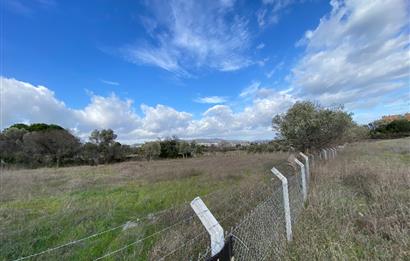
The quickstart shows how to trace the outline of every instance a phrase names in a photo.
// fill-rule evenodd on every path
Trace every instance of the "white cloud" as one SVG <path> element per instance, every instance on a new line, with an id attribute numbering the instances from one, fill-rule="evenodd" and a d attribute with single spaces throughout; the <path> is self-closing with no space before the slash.
<path id="1" fill-rule="evenodd" d="M 103 79 L 100 80 L 100 81 L 105 84 L 116 86 L 119 86 L 120 84 L 118 82 L 105 80 Z"/>
<path id="2" fill-rule="evenodd" d="M 283 68 L 284 64 L 283 60 L 282 62 L 279 63 L 275 65 L 275 67 L 265 75 L 269 78 L 270 78 L 277 72 Z"/>
<path id="3" fill-rule="evenodd" d="M 142 129 L 150 131 L 156 133 L 157 135 L 164 136 L 171 134 L 177 134 L 182 132 L 189 124 L 192 118 L 192 114 L 185 112 L 180 112 L 170 107 L 166 106 L 160 104 L 155 107 L 151 107 L 143 104 L 141 108 L 144 114 L 143 124 Z"/>
<path id="4" fill-rule="evenodd" d="M 91 130 L 95 128 L 112 128 L 122 132 L 127 132 L 141 125 L 141 121 L 138 115 L 134 113 L 131 100 L 122 100 L 113 94 L 108 97 L 104 97 L 92 94 L 90 103 L 83 109 L 78 110 L 67 107 L 64 102 L 57 99 L 53 91 L 43 86 L 37 86 L 13 79 L 1 77 L 3 98 L 1 110 L 2 116 L 2 127 L 6 127 L 17 122 L 28 122 L 33 123 L 38 122 L 55 123 L 74 130 L 78 135 L 83 136 Z"/>
<path id="5" fill-rule="evenodd" d="M 3 128 L 18 122 L 32 123 L 36 122 L 55 123 L 72 130 L 75 134 L 85 139 L 94 128 L 112 128 L 118 134 L 120 142 L 132 143 L 175 135 L 184 138 L 215 137 L 224 138 L 233 138 L 256 139 L 272 137 L 273 133 L 270 126 L 272 117 L 277 113 L 282 112 L 296 100 L 287 93 L 276 92 L 272 89 L 260 87 L 260 83 L 256 82 L 242 92 L 243 97 L 237 96 L 248 103 L 241 111 L 235 111 L 228 105 L 214 105 L 208 109 L 197 119 L 190 113 L 177 110 L 171 107 L 159 104 L 153 107 L 144 104 L 140 105 L 140 114 L 137 113 L 131 100 L 122 99 L 114 94 L 105 97 L 92 94 L 89 104 L 80 109 L 72 109 L 56 98 L 54 93 L 46 87 L 34 85 L 16 80 L 1 77 L 2 85 L 2 106 L 1 110 L 3 122 Z"/>
<path id="6" fill-rule="evenodd" d="M 278 23 L 281 15 L 281 13 L 284 9 L 293 4 L 297 2 L 298 1 L 292 0 L 263 0 L 263 5 L 256 13 L 258 25 L 261 27 L 267 26 L 269 25 Z"/>
<path id="7" fill-rule="evenodd" d="M 212 104 L 225 103 L 227 101 L 226 97 L 216 96 L 211 96 L 207 97 L 200 97 L 194 100 L 195 102 L 199 103 Z"/>
<path id="8" fill-rule="evenodd" d="M 142 17 L 143 24 L 153 41 L 148 43 L 125 47 L 126 58 L 134 62 L 153 65 L 180 75 L 189 75 L 189 71 L 205 67 L 211 68 L 222 71 L 233 71 L 250 65 L 252 61 L 243 53 L 249 46 L 250 36 L 248 30 L 248 21 L 232 12 L 235 1 L 204 2 L 198 1 L 159 1 L 151 2 L 149 7 L 155 19 Z"/>
<path id="9" fill-rule="evenodd" d="M 409 5 L 403 0 L 393 0 L 388 2 L 375 0 L 371 1 L 350 0 L 346 1 L 331 1 L 332 9 L 331 13 L 321 19 L 317 28 L 306 32 L 304 37 L 298 44 L 306 44 L 306 52 L 294 68 L 291 77 L 291 81 L 298 95 L 317 100 L 326 105 L 342 103 L 346 104 L 348 108 L 355 108 L 380 103 L 388 93 L 409 88 L 410 72 L 410 39 L 408 31 L 408 15 Z M 363 102 L 364 98 L 373 102 Z"/>
<path id="10" fill-rule="evenodd" d="M 266 46 L 265 45 L 264 43 L 260 43 L 256 48 L 257 49 L 262 49 Z"/>
<path id="11" fill-rule="evenodd" d="M 243 98 L 245 98 L 253 95 L 259 88 L 261 84 L 259 81 L 253 81 L 249 86 L 242 90 L 239 96 Z"/>

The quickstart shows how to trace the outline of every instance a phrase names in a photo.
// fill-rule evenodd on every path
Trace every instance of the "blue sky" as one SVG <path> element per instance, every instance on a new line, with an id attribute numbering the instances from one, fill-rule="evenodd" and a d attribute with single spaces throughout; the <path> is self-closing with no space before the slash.
<path id="1" fill-rule="evenodd" d="M 215 137 L 238 139 L 262 139 L 274 137 L 269 124 L 273 115 L 283 112 L 297 100 L 306 99 L 317 101 L 326 106 L 342 104 L 355 113 L 355 121 L 366 123 L 382 115 L 409 112 L 410 74 L 408 4 L 405 0 L 381 1 L 305 1 L 283 0 L 244 1 L 239 0 L 191 1 L 103 1 L 5 0 L 1 2 L 2 16 L 2 68 L 1 72 L 2 102 L 2 129 L 15 122 L 54 122 L 70 129 L 79 136 L 85 137 L 94 128 L 113 128 L 119 135 L 121 141 L 130 143 L 174 135 L 184 138 Z"/>

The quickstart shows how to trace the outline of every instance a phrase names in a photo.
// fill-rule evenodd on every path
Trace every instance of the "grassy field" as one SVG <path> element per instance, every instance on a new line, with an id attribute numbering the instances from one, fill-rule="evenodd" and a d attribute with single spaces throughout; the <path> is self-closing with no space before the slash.
<path id="1" fill-rule="evenodd" d="M 56 169 L 46 168 L 31 170 L 6 170 L 1 173 L 0 210 L 0 230 L 1 234 L 0 251 L 0 260 L 11 260 L 28 255 L 123 224 L 128 221 L 136 221 L 150 213 L 164 210 L 191 200 L 196 196 L 218 191 L 220 198 L 228 197 L 232 192 L 230 188 L 245 186 L 248 188 L 264 179 L 268 179 L 269 170 L 275 162 L 286 158 L 286 154 L 249 154 L 236 152 L 190 159 L 164 160 L 145 162 L 129 162 L 118 164 L 92 167 L 88 166 Z M 111 249 L 115 249 L 135 240 L 136 235 L 147 235 L 158 228 L 147 225 L 135 229 L 131 232 L 119 229 L 95 238 L 38 257 L 37 260 L 53 259 L 88 260 L 101 256 Z M 145 254 L 135 250 L 127 253 L 120 257 L 131 259 L 137 257 L 146 258 Z M 148 243 L 153 245 L 160 238 L 156 238 Z M 149 245 L 144 249 L 150 249 Z"/>
<path id="2" fill-rule="evenodd" d="M 12 260 L 50 248 L 109 229 L 115 229 L 106 233 L 37 257 L 30 260 L 91 260 L 144 237 L 186 218 L 190 206 L 186 203 L 200 194 L 226 228 L 237 223 L 243 214 L 252 210 L 254 203 L 272 191 L 262 185 L 270 182 L 269 168 L 283 164 L 288 155 L 280 153 L 266 154 L 227 153 L 198 158 L 144 162 L 129 162 L 105 166 L 62 168 L 58 169 L 48 168 L 32 170 L 6 170 L 1 173 L 0 208 L 0 260 Z M 409 259 L 410 239 L 410 138 L 349 144 L 340 154 L 337 159 L 324 163 L 317 164 L 313 170 L 308 204 L 294 227 L 294 241 L 288 245 L 283 260 L 398 260 Z M 108 258 L 108 260 L 155 260 L 176 247 L 183 239 L 196 237 L 202 227 L 197 220 L 196 224 L 183 223 L 171 231 L 142 241 Z M 128 230 L 114 228 L 129 221 L 133 222 Z M 203 239 L 208 244 L 206 232 Z M 189 246 L 180 251 L 190 251 Z"/>
<path id="3" fill-rule="evenodd" d="M 294 241 L 290 245 L 285 259 L 292 260 L 410 260 L 410 139 L 398 139 L 372 142 L 363 142 L 347 146 L 338 158 L 326 164 L 320 165 L 314 169 L 308 205 L 294 228 Z"/>

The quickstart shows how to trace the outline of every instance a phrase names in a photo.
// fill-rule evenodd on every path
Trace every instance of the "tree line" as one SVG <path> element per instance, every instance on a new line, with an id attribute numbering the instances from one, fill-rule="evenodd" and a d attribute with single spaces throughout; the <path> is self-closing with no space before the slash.
<path id="1" fill-rule="evenodd" d="M 0 134 L 0 158 L 2 163 L 30 167 L 50 166 L 89 165 L 94 165 L 111 163 L 124 161 L 128 159 L 145 159 L 149 160 L 161 158 L 187 158 L 202 154 L 203 152 L 213 150 L 202 145 L 198 145 L 195 141 L 189 142 L 181 140 L 176 137 L 167 138 L 162 140 L 147 142 L 140 147 L 133 147 L 116 142 L 117 136 L 112 129 L 95 130 L 91 132 L 87 142 L 82 143 L 79 138 L 60 126 L 52 124 L 37 123 L 29 125 L 20 123 L 11 126 L 3 130 Z"/>
<path id="2" fill-rule="evenodd" d="M 389 118 L 383 118 L 375 121 L 369 124 L 370 134 L 371 137 L 377 139 L 386 139 L 393 138 L 410 137 L 410 113 L 405 115 L 397 115 L 395 119 L 390 120 Z"/>
<path id="3" fill-rule="evenodd" d="M 161 140 L 145 142 L 141 147 L 134 147 L 116 142 L 117 136 L 112 129 L 92 130 L 87 142 L 83 142 L 69 131 L 55 124 L 36 123 L 31 125 L 23 124 L 15 124 L 3 130 L 0 134 L 0 158 L 2 163 L 31 167 L 48 166 L 62 166 L 86 164 L 91 165 L 104 164 L 129 160 L 148 160 L 172 158 L 188 158 L 207 153 L 225 152 L 235 150 L 242 150 L 251 153 L 260 153 L 291 150 L 308 151 L 318 150 L 322 148 L 369 138 L 386 138 L 410 136 L 410 121 L 404 117 L 399 117 L 388 121 L 384 119 L 373 122 L 368 125 L 358 125 L 352 119 L 352 114 L 345 111 L 342 107 L 326 108 L 309 101 L 296 102 L 286 113 L 276 115 L 272 120 L 272 128 L 278 134 L 274 140 L 264 143 L 250 143 L 249 145 L 233 144 L 222 142 L 217 146 L 213 145 L 209 146 L 200 145 L 193 141 L 180 140 L 175 136 Z"/>
<path id="4" fill-rule="evenodd" d="M 10 164 L 21 165 L 29 167 L 74 165 L 85 164 L 95 164 L 116 162 L 124 160 L 126 155 L 131 152 L 130 146 L 121 144 L 115 141 L 116 136 L 112 130 L 94 130 L 89 137 L 89 141 L 85 143 L 81 143 L 79 138 L 60 126 L 52 124 L 37 123 L 29 125 L 19 123 L 11 126 L 3 130 L 0 134 L 0 157 L 2 162 Z"/>

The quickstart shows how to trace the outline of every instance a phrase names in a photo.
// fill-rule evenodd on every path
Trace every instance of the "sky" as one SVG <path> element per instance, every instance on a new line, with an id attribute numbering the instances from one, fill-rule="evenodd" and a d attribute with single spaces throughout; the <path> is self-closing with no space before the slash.
<path id="1" fill-rule="evenodd" d="M 398 114 L 410 111 L 410 45 L 409 2 L 405 0 L 373 1 L 352 0 L 340 1 L 301 0 L 224 0 L 190 1 L 169 0 L 125 1 L 105 0 L 73 1 L 41 0 L 1 0 L 1 70 L 0 74 L 1 130 L 17 122 L 31 123 L 40 122 L 59 124 L 85 140 L 93 129 L 112 128 L 118 135 L 119 141 L 130 144 L 175 135 L 183 139 L 214 138 L 253 140 L 271 139 L 275 136 L 271 126 L 272 117 L 285 111 L 297 101 L 306 100 L 317 102 L 324 106 L 344 106 L 358 123 L 365 124 L 388 114 Z"/>

